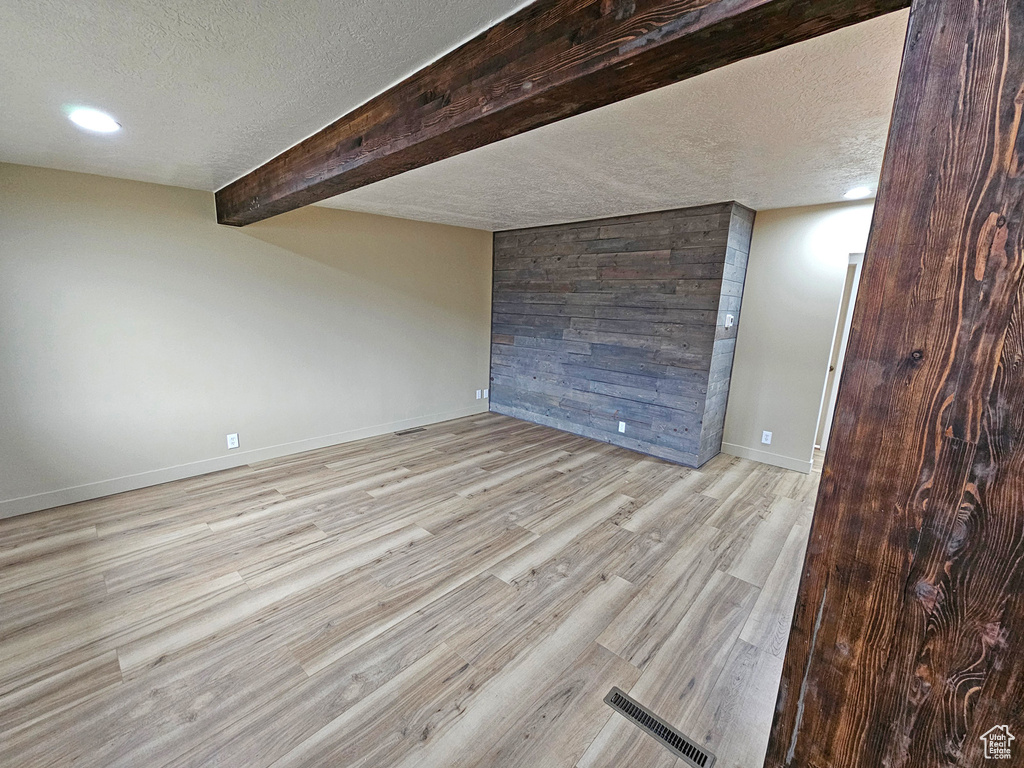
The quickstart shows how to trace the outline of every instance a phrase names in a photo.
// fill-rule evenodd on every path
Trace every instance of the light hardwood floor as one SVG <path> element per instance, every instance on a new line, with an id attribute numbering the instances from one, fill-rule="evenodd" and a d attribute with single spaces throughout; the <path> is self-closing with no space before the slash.
<path id="1" fill-rule="evenodd" d="M 720 767 L 757 768 L 763 759 L 818 478 L 720 455 L 698 472 L 524 422 L 489 414 L 432 426 L 417 434 L 376 438 L 0 522 L 0 766 L 239 766 L 530 766 L 683 766 L 669 753 L 602 703 L 615 684 L 718 754 Z"/>

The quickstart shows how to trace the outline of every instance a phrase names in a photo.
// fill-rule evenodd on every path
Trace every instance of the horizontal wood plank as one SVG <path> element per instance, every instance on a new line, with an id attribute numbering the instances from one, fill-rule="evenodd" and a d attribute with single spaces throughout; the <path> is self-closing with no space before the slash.
<path id="1" fill-rule="evenodd" d="M 491 407 L 498 412 L 533 420 L 693 466 L 702 464 L 720 451 L 736 329 L 724 329 L 725 311 L 737 312 L 752 231 L 753 212 L 731 203 L 495 234 L 492 316 Z M 675 257 L 695 242 L 701 243 L 699 260 Z M 627 422 L 627 435 L 619 433 L 619 421 Z M 605 250 L 614 241 L 616 251 Z"/>

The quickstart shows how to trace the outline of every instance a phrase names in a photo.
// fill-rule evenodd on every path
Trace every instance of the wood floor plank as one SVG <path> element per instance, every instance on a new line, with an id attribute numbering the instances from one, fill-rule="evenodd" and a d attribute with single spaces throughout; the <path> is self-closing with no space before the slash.
<path id="1" fill-rule="evenodd" d="M 201 521 L 183 526 L 153 532 L 131 533 L 77 543 L 64 550 L 56 551 L 0 569 L 0 595 L 16 589 L 47 582 L 52 584 L 93 574 L 102 574 L 107 570 L 123 563 L 135 563 L 144 568 L 144 563 L 158 553 L 168 549 L 179 553 L 190 545 L 210 537 L 210 527 Z"/>
<path id="2" fill-rule="evenodd" d="M 113 592 L 141 589 L 151 585 L 165 585 L 174 580 L 187 579 L 201 574 L 225 571 L 248 571 L 266 561 L 297 555 L 310 546 L 327 538 L 326 534 L 312 523 L 300 523 L 286 527 L 249 529 L 230 536 L 212 535 L 194 547 L 190 558 L 183 562 L 178 552 L 172 550 L 158 553 L 147 559 L 145 569 L 134 563 L 120 564 L 104 572 L 104 577 L 108 591 Z"/>
<path id="3" fill-rule="evenodd" d="M 550 452 L 537 458 L 532 458 L 510 464 L 501 469 L 489 471 L 487 475 L 477 482 L 460 487 L 457 492 L 466 499 L 478 494 L 492 492 L 501 485 L 541 468 L 549 467 L 564 458 L 571 456 L 564 451 L 559 450 Z"/>
<path id="4" fill-rule="evenodd" d="M 122 677 L 116 651 L 108 651 L 95 658 L 87 660 L 68 669 L 60 671 L 29 684 L 0 695 L 0 732 L 10 735 L 42 719 L 50 717 L 82 702 L 93 695 L 122 683 Z"/>
<path id="5" fill-rule="evenodd" d="M 686 614 L 717 567 L 718 556 L 709 546 L 719 532 L 708 526 L 700 525 L 672 558 L 644 587 L 611 626 L 598 638 L 598 642 L 640 669 L 645 668 L 660 650 L 665 641 Z"/>
<path id="6" fill-rule="evenodd" d="M 65 549 L 70 546 L 94 541 L 97 537 L 97 530 L 95 524 L 82 528 L 52 535 L 42 535 L 34 540 L 24 541 L 12 546 L 0 544 L 0 568 L 6 568 L 18 563 L 39 558 L 42 555 Z"/>
<path id="7" fill-rule="evenodd" d="M 696 471 L 504 416 L 482 414 L 403 435 L 385 435 L 0 522 L 0 765 L 263 768 L 275 765 L 415 766 L 679 766 L 673 756 L 602 703 L 609 687 L 618 685 L 717 751 L 725 768 L 755 766 L 763 755 L 817 478 L 722 455 Z"/>
<path id="8" fill-rule="evenodd" d="M 267 609 L 275 603 L 337 577 L 427 534 L 418 528 L 410 528 L 351 549 L 341 549 L 329 558 L 310 564 L 304 562 L 301 569 L 289 570 L 287 576 L 278 573 L 271 578 L 264 574 L 255 586 L 251 580 L 245 582 L 250 589 L 201 610 L 194 610 L 180 619 L 170 628 L 159 633 L 153 632 L 119 646 L 119 656 L 122 670 L 127 671 L 146 664 L 151 660 L 196 642 L 207 636 L 220 632 Z"/>
<path id="9" fill-rule="evenodd" d="M 715 685 L 701 709 L 678 723 L 679 727 L 698 744 L 716 756 L 716 768 L 745 768 L 762 764 L 766 750 L 774 710 L 763 706 L 763 702 L 772 698 L 777 691 L 777 682 L 782 670 L 782 661 L 739 639 L 733 646 L 731 653 Z"/>
<path id="10" fill-rule="evenodd" d="M 442 644 L 400 675 L 334 720 L 271 765 L 275 768 L 294 766 L 327 765 L 364 766 L 393 765 L 401 755 L 430 740 L 431 734 L 462 715 L 464 703 L 478 684 L 470 665 Z"/>
<path id="11" fill-rule="evenodd" d="M 698 487 L 704 480 L 704 476 L 697 472 L 692 472 L 673 482 L 657 497 L 638 507 L 622 525 L 628 530 L 639 532 L 664 522 L 678 520 L 686 516 L 686 507 L 698 498 Z"/>
<path id="12" fill-rule="evenodd" d="M 622 491 L 623 479 L 627 473 L 623 468 L 611 469 L 600 464 L 563 473 L 557 471 L 533 485 L 526 493 L 539 497 L 535 507 L 518 516 L 519 524 L 537 533 L 542 533 L 561 524 L 576 513 L 579 508 L 614 493 L 625 495 Z"/>
<path id="13" fill-rule="evenodd" d="M 799 582 L 801 568 L 804 558 L 809 532 L 807 527 L 799 525 L 792 528 L 778 557 L 763 587 L 741 634 L 741 639 L 780 659 L 784 658 Z"/>
<path id="14" fill-rule="evenodd" d="M 585 597 L 543 641 L 529 653 L 519 657 L 489 680 L 466 702 L 462 715 L 443 730 L 438 730 L 435 738 L 417 743 L 396 766 L 400 768 L 456 768 L 476 765 L 502 734 L 512 727 L 516 719 L 546 696 L 549 680 L 564 670 L 580 656 L 633 596 L 636 587 L 614 576 Z"/>
<path id="15" fill-rule="evenodd" d="M 30 626 L 4 639 L 0 645 L 0 695 L 114 649 L 118 651 L 124 669 L 124 654 L 135 642 L 163 643 L 196 615 L 247 596 L 250 592 L 237 572 L 216 577 L 199 578 L 187 584 L 175 584 L 171 589 L 146 591 L 125 598 L 111 597 L 98 601 L 96 605 L 57 615 L 54 619 Z"/>
<path id="16" fill-rule="evenodd" d="M 0 738 L 0 765 L 80 765 L 112 767 L 186 765 L 178 759 L 196 741 L 205 738 L 232 719 L 266 706 L 282 693 L 302 683 L 307 677 L 295 661 L 275 646 L 260 642 L 240 644 L 228 633 L 223 642 L 207 644 L 203 653 L 180 656 L 114 688 L 110 688 L 74 707 Z"/>
<path id="17" fill-rule="evenodd" d="M 721 500 L 725 500 L 749 479 L 751 471 L 759 469 L 757 465 L 735 457 L 728 457 L 721 465 L 715 474 L 710 477 L 708 485 L 701 492 L 705 495 Z"/>
<path id="18" fill-rule="evenodd" d="M 375 536 L 365 530 L 359 535 L 318 539 L 307 544 L 295 552 L 287 552 L 261 562 L 257 562 L 238 571 L 253 590 L 286 583 L 286 591 L 290 594 L 305 588 L 309 584 L 325 581 L 423 539 L 428 539 L 432 535 L 418 526 L 407 525 L 397 530 L 386 530 Z M 292 579 L 298 579 L 293 583 L 288 582 Z"/>
<path id="19" fill-rule="evenodd" d="M 93 573 L 63 579 L 56 582 L 48 580 L 29 585 L 0 595 L 0 641 L 28 627 L 50 621 L 57 615 L 70 613 L 95 605 L 109 594 L 102 573 Z"/>
<path id="20" fill-rule="evenodd" d="M 654 525 L 648 524 L 643 531 L 634 534 L 632 540 L 620 554 L 619 562 L 614 568 L 614 572 L 634 583 L 640 585 L 650 580 L 678 551 L 702 525 L 699 521 L 706 516 L 714 501 L 698 494 L 694 499 L 683 505 L 672 509 Z"/>
<path id="21" fill-rule="evenodd" d="M 763 586 L 769 574 L 776 562 L 790 532 L 799 521 L 804 508 L 803 504 L 783 498 L 774 501 L 768 509 L 766 516 L 758 520 L 750 538 L 744 542 L 743 548 L 737 552 L 727 570 L 732 575 L 759 587 Z"/>
<path id="22" fill-rule="evenodd" d="M 656 656 L 650 661 L 635 685 L 627 693 L 672 724 L 682 723 L 694 718 L 707 701 L 730 657 L 731 650 L 757 596 L 756 587 L 717 570 L 709 579 L 689 610 L 674 628 Z M 618 717 L 612 719 L 598 735 L 579 763 L 580 767 L 654 764 L 663 759 L 658 753 L 664 748 L 624 718 Z"/>
<path id="23" fill-rule="evenodd" d="M 541 564 L 557 554 L 575 539 L 600 522 L 610 519 L 620 510 L 632 501 L 629 497 L 619 494 L 612 494 L 594 503 L 583 506 L 560 525 L 546 532 L 516 553 L 506 558 L 490 569 L 491 573 L 508 583 L 513 582 L 532 568 Z"/>
<path id="24" fill-rule="evenodd" d="M 763 465 L 748 470 L 746 476 L 730 491 L 723 496 L 715 496 L 716 492 L 725 493 L 726 486 L 710 487 L 711 493 L 704 493 L 720 500 L 714 511 L 706 521 L 710 525 L 725 530 L 741 525 L 754 515 L 766 517 L 772 504 L 778 497 L 774 490 L 777 484 L 777 472 L 772 468 Z"/>
<path id="25" fill-rule="evenodd" d="M 456 482 L 464 483 L 469 479 L 474 479 L 486 476 L 486 472 L 480 467 L 481 457 L 472 457 L 451 463 L 443 463 L 437 468 L 409 475 L 382 485 L 369 491 L 370 495 L 377 498 L 403 490 L 410 487 L 429 487 L 433 485 L 447 483 Z M 504 457 L 503 453 L 494 451 L 484 455 L 491 457 Z"/>
<path id="26" fill-rule="evenodd" d="M 572 765 L 585 751 L 612 714 L 603 698 L 614 685 L 626 690 L 634 684 L 641 672 L 595 642 L 555 679 L 546 684 L 545 698 L 519 718 L 477 764 L 481 768 L 488 766 L 502 766 L 506 768 L 562 768 Z"/>
<path id="27" fill-rule="evenodd" d="M 363 644 L 339 661 L 279 695 L 273 703 L 233 722 L 190 750 L 183 764 L 265 765 L 284 756 L 322 728 L 402 673 L 436 648 L 445 637 L 463 626 L 477 621 L 510 597 L 511 588 L 494 577 L 480 577 L 455 590 L 383 633 L 377 642 Z M 290 614 L 279 617 L 284 624 L 292 624 L 295 615 Z M 260 628 L 254 627 L 255 637 L 264 637 Z"/>
<path id="28" fill-rule="evenodd" d="M 384 583 L 386 591 L 374 600 L 363 605 L 361 610 L 347 615 L 344 623 L 333 620 L 326 625 L 317 627 L 308 638 L 291 646 L 309 674 L 315 674 L 342 659 L 361 645 L 378 637 L 451 591 L 464 585 L 483 573 L 518 547 L 525 546 L 534 536 L 523 531 L 504 536 L 498 541 L 489 541 L 490 546 L 482 546 L 471 557 L 460 562 L 443 561 L 448 567 L 434 571 L 434 579 L 405 578 L 389 587 Z M 387 565 L 392 568 L 386 573 L 395 576 L 394 566 L 407 575 L 416 576 L 417 570 L 410 568 L 407 558 L 393 558 Z"/>

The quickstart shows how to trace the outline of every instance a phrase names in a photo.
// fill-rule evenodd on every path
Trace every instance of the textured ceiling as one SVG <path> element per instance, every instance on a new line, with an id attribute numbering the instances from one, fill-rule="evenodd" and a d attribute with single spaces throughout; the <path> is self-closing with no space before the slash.
<path id="1" fill-rule="evenodd" d="M 210 190 L 221 188 L 526 3 L 522 0 L 323 0 L 292 2 L 237 0 L 4 0 L 0 5 L 0 160 Z M 835 201 L 851 186 L 874 183 L 879 171 L 907 19 L 903 11 L 753 59 L 363 188 L 326 202 L 338 207 L 489 229 L 512 228 L 735 199 L 757 209 Z M 76 104 L 109 110 L 125 127 L 118 135 L 98 136 L 81 132 L 64 118 L 63 110 Z"/>
<path id="2" fill-rule="evenodd" d="M 525 0 L 86 0 L 2 0 L 0 10 L 0 161 L 59 168 L 209 190 L 217 189 L 294 144 L 523 5 Z M 82 133 L 65 119 L 62 110 L 71 105 L 93 106 L 111 112 L 125 127 L 118 135 L 98 136 Z"/>
<path id="3" fill-rule="evenodd" d="M 524 227 L 733 200 L 759 210 L 839 201 L 851 187 L 877 183 L 891 114 L 908 17 L 906 10 L 732 65 L 668 87 L 582 115 L 341 195 L 323 205 L 494 230 Z"/>

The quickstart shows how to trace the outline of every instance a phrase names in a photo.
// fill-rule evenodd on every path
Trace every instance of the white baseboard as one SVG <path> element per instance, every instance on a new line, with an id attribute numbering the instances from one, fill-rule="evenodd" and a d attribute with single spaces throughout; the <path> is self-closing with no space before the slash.
<path id="1" fill-rule="evenodd" d="M 6 518 L 89 500 L 263 461 L 398 431 L 429 425 L 487 412 L 487 403 L 450 412 L 419 417 L 312 438 L 144 472 L 7 500 L 0 501 L 0 519 Z"/>
<path id="2" fill-rule="evenodd" d="M 813 471 L 813 460 L 802 460 L 730 443 L 722 443 L 722 452 L 734 456 L 808 474 Z"/>

